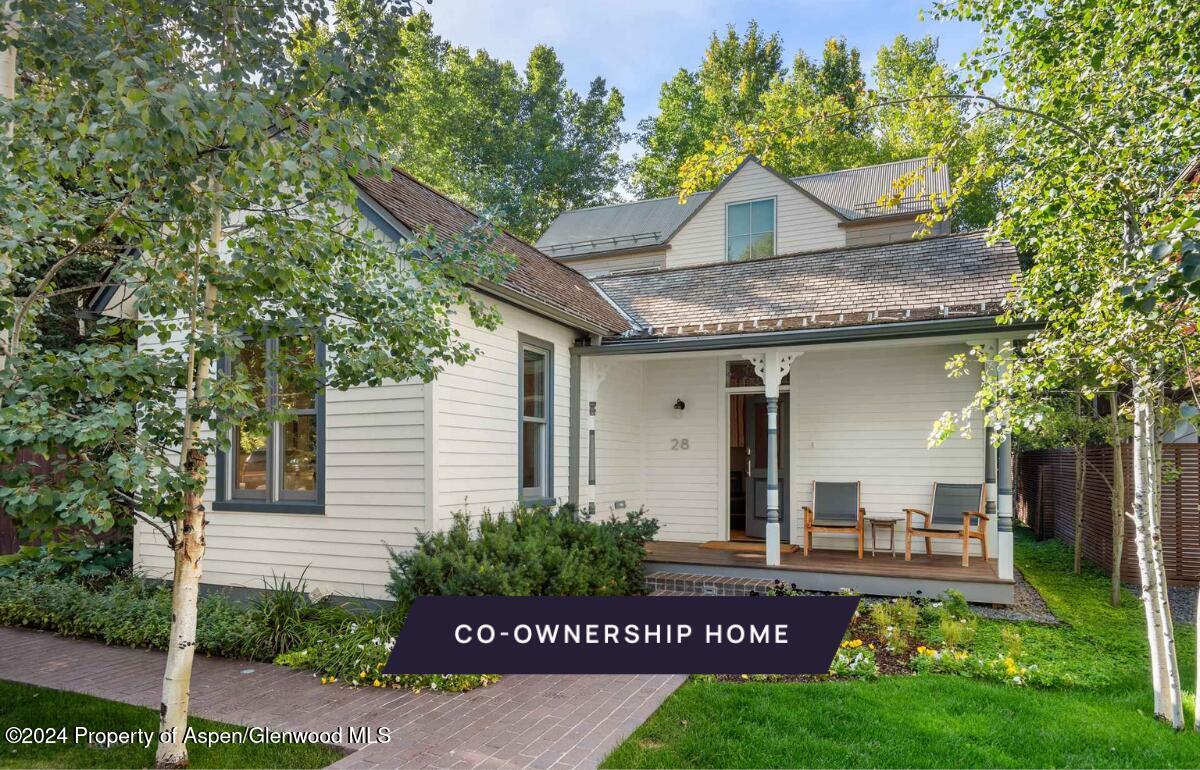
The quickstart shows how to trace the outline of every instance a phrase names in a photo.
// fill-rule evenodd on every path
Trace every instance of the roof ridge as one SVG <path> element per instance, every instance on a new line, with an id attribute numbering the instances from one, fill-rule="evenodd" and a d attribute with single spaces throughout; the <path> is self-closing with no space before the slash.
<path id="1" fill-rule="evenodd" d="M 473 209 L 460 203 L 445 193 L 431 185 L 424 182 L 409 172 L 393 164 L 389 164 L 393 172 L 397 172 L 450 204 L 468 213 L 480 222 L 485 222 L 499 232 L 528 247 L 550 263 L 573 274 L 590 283 L 590 280 L 579 271 L 541 251 L 539 247 L 514 234 L 506 228 L 499 226 L 490 220 L 486 219 Z"/>
<path id="2" fill-rule="evenodd" d="M 607 204 L 600 204 L 592 206 L 580 207 L 566 210 L 561 214 L 569 214 L 578 212 L 598 210 L 598 209 L 611 208 L 649 203 L 673 199 L 680 197 L 676 194 L 630 201 L 625 201 Z M 688 197 L 690 198 L 711 192 L 711 190 L 697 191 Z"/>
<path id="3" fill-rule="evenodd" d="M 895 165 L 917 161 L 936 160 L 936 156 L 917 156 L 909 158 L 841 169 L 819 172 L 791 177 L 793 181 L 837 174 L 874 168 L 881 168 L 886 166 Z"/>
<path id="4" fill-rule="evenodd" d="M 989 232 L 983 228 L 973 230 L 929 236 L 920 239 L 882 244 L 868 244 L 794 252 L 735 262 L 722 261 L 700 264 L 658 268 L 652 275 L 659 275 L 698 270 L 725 268 L 735 266 L 771 262 L 789 258 L 854 252 L 870 249 L 874 250 L 909 247 L 932 241 L 940 241 L 971 236 L 985 235 Z M 643 274 L 632 273 L 623 275 L 598 276 L 593 282 L 633 278 Z"/>

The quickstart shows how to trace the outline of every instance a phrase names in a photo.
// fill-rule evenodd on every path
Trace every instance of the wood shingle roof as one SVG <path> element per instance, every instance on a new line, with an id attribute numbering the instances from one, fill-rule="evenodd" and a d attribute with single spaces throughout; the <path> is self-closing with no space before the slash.
<path id="1" fill-rule="evenodd" d="M 501 230 L 494 243 L 495 247 L 514 256 L 517 263 L 502 282 L 504 287 L 538 302 L 555 307 L 569 315 L 593 323 L 616 335 L 630 329 L 627 320 L 581 273 L 552 259 L 518 238 Z M 430 226 L 439 238 L 451 238 L 462 234 L 480 220 L 476 214 L 399 169 L 393 169 L 390 179 L 374 178 L 355 178 L 358 187 L 396 220 L 414 232 L 422 232 Z"/>
<path id="2" fill-rule="evenodd" d="M 984 232 L 970 232 L 907 242 L 802 253 L 734 263 L 724 263 L 598 278 L 596 283 L 642 327 L 642 336 L 671 337 L 762 332 L 998 315 L 1020 265 L 1014 248 L 1008 243 L 989 245 Z"/>

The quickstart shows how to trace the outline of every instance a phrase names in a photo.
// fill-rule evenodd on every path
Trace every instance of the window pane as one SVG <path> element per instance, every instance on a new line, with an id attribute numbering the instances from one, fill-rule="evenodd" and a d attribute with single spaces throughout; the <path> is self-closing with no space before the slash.
<path id="1" fill-rule="evenodd" d="M 527 417 L 545 418 L 546 358 L 545 353 L 525 347 L 523 351 L 522 373 L 523 415 Z"/>
<path id="2" fill-rule="evenodd" d="M 731 236 L 728 240 L 727 260 L 731 261 L 738 261 L 749 259 L 752 255 L 752 236 L 748 235 L 742 235 L 740 236 Z"/>
<path id="3" fill-rule="evenodd" d="M 769 199 L 767 200 L 757 201 L 753 203 L 752 220 L 752 228 L 754 233 L 762 233 L 774 230 L 774 200 Z"/>
<path id="4" fill-rule="evenodd" d="M 282 449 L 281 465 L 282 469 L 282 490 L 288 498 L 316 499 L 317 457 L 317 423 L 315 415 L 302 415 L 280 425 Z"/>
<path id="5" fill-rule="evenodd" d="M 313 341 L 307 337 L 280 338 L 275 365 L 278 371 L 280 408 L 290 410 L 305 410 L 315 408 L 315 374 L 316 351 Z"/>
<path id="6" fill-rule="evenodd" d="M 751 230 L 751 203 L 743 203 L 728 206 L 727 211 L 727 235 L 732 236 L 749 234 Z"/>
<path id="7" fill-rule="evenodd" d="M 265 497 L 267 486 L 267 451 L 269 434 L 266 430 L 250 431 L 236 428 L 233 437 L 233 489 L 235 496 L 256 498 Z"/>
<path id="8" fill-rule="evenodd" d="M 774 255 L 774 236 L 773 231 L 753 236 L 752 257 L 764 257 Z"/>
<path id="9" fill-rule="evenodd" d="M 522 440 L 521 483 L 522 490 L 535 490 L 540 495 L 543 490 L 543 478 L 544 450 L 543 452 L 545 424 L 526 421 L 523 423 Z"/>

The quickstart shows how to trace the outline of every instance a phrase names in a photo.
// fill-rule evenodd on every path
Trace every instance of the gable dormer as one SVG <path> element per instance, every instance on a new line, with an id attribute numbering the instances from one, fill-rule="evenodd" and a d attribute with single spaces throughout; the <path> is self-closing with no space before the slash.
<path id="1" fill-rule="evenodd" d="M 845 237 L 839 225 L 845 218 L 791 181 L 752 158 L 748 158 L 698 206 L 669 239 L 670 248 L 666 255 L 666 267 L 674 267 L 758 258 L 807 250 L 839 247 L 845 244 Z"/>
<path id="2" fill-rule="evenodd" d="M 544 252 L 591 277 L 626 272 L 736 261 L 848 246 L 875 245 L 911 240 L 920 228 L 915 217 L 930 209 L 928 195 L 944 195 L 950 190 L 946 166 L 921 158 L 789 178 L 749 156 L 713 190 L 697 193 L 681 204 L 675 196 L 563 212 L 536 243 Z M 916 175 L 902 195 L 885 207 L 879 198 L 894 194 L 893 181 Z M 943 222 L 932 234 L 945 234 L 949 227 Z"/>

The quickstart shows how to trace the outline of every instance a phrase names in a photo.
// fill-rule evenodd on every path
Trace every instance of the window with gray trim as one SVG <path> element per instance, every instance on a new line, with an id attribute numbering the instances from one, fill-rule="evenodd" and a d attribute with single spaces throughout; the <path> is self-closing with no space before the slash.
<path id="1" fill-rule="evenodd" d="M 547 344 L 523 338 L 520 345 L 518 405 L 520 410 L 519 441 L 519 484 L 520 498 L 524 501 L 540 501 L 552 498 L 552 379 L 552 348 Z"/>
<path id="2" fill-rule="evenodd" d="M 259 409 L 273 413 L 273 419 L 237 427 L 231 431 L 229 450 L 218 456 L 218 509 L 277 510 L 288 512 L 318 512 L 323 501 L 324 399 L 287 376 L 285 372 L 309 370 L 323 358 L 321 346 L 310 338 L 296 336 L 258 342 L 248 341 L 234 360 L 224 362 L 226 371 L 231 374 L 241 371 L 257 386 Z"/>
<path id="3" fill-rule="evenodd" d="M 760 257 L 773 256 L 775 252 L 775 198 L 726 205 L 726 215 L 727 261 L 739 261 Z"/>

